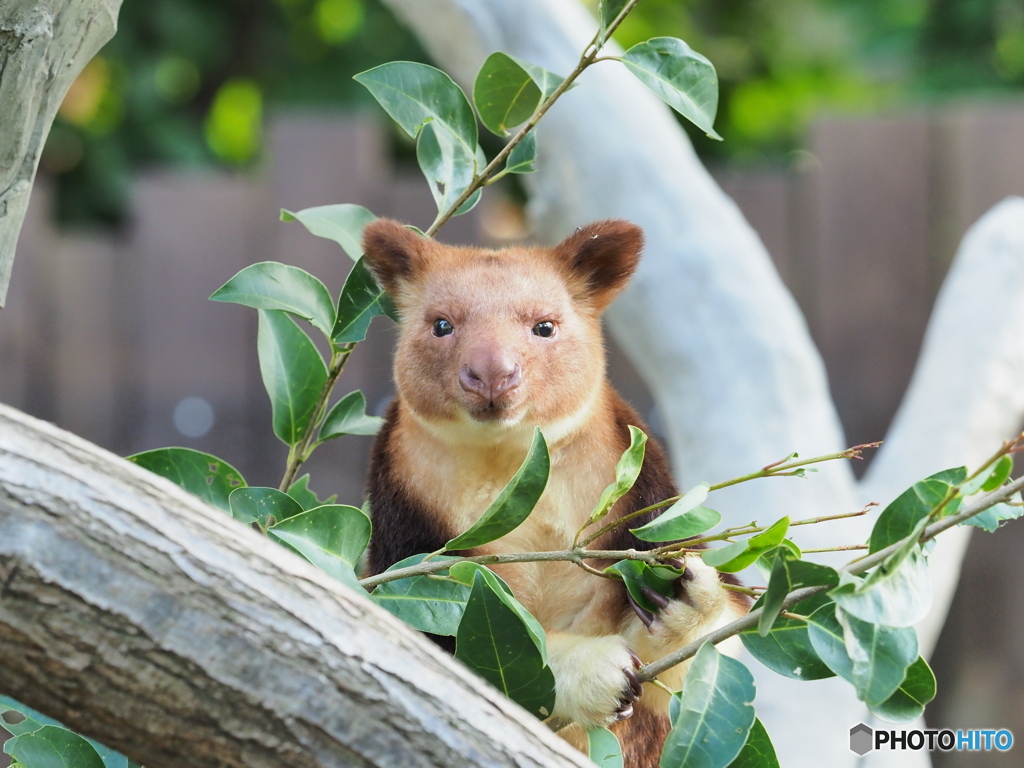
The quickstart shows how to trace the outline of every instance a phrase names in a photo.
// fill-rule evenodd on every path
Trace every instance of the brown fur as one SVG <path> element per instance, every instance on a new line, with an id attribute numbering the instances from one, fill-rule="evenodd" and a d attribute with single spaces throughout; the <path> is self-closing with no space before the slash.
<path id="1" fill-rule="evenodd" d="M 473 523 L 520 466 L 537 425 L 550 444 L 551 472 L 548 485 L 535 511 L 519 528 L 474 553 L 524 552 L 566 549 L 614 474 L 615 463 L 629 442 L 628 425 L 648 429 L 607 382 L 599 316 L 633 273 L 643 241 L 639 228 L 622 221 L 605 221 L 583 228 L 552 249 L 519 247 L 497 251 L 441 245 L 387 220 L 367 227 L 364 259 L 397 304 L 403 319 L 394 363 L 398 397 L 373 448 L 368 490 L 375 527 L 368 562 L 375 573 L 414 553 L 433 551 Z M 673 601 L 647 629 L 629 607 L 622 584 L 595 578 L 569 562 L 530 563 L 493 566 L 545 628 L 558 688 L 555 713 L 588 725 L 609 723 L 626 682 L 622 670 L 630 666 L 627 646 L 649 663 L 741 612 L 720 585 L 716 573 L 692 557 L 695 579 L 681 584 L 688 600 Z M 633 717 L 617 725 L 630 768 L 655 767 L 668 726 L 665 694 L 647 685 Z M 663 450 L 649 439 L 643 468 L 632 490 L 613 507 L 612 516 L 621 516 L 677 494 Z M 651 548 L 621 527 L 593 545 L 608 549 Z M 681 688 L 686 664 L 661 676 L 670 687 Z M 562 734 L 579 746 L 581 730 L 574 726 Z M 554 324 L 550 338 L 537 334 L 538 323 Z M 450 324 L 440 335 L 437 320 Z"/>

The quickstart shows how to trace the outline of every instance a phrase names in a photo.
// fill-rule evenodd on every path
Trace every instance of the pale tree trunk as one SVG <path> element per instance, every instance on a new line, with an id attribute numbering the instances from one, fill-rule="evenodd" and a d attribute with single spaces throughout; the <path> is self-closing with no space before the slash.
<path id="1" fill-rule="evenodd" d="M 588 761 L 537 721 L 406 625 L 288 551 L 166 481 L 53 426 L 0 405 L 0 690 L 153 768 L 366 766 L 393 767 L 586 766 Z"/>
<path id="2" fill-rule="evenodd" d="M 625 217 L 643 226 L 648 242 L 638 275 L 609 312 L 610 329 L 646 380 L 662 415 L 678 478 L 684 485 L 741 475 L 796 450 L 806 457 L 846 448 L 821 360 L 794 300 L 782 284 L 760 239 L 702 166 L 671 112 L 616 62 L 594 65 L 539 124 L 539 172 L 524 177 L 530 196 L 529 211 L 537 236 L 552 243 L 585 222 L 607 217 Z M 883 450 L 862 484 L 843 463 L 825 466 L 809 480 L 748 483 L 716 494 L 713 503 L 731 524 L 856 511 L 867 501 L 886 503 L 914 481 L 949 466 L 977 464 L 1015 431 L 1024 410 L 1024 228 L 1023 201 L 1008 201 L 984 219 L 966 240 L 941 297 L 913 384 Z M 499 49 L 564 75 L 572 70 L 597 27 L 589 12 L 576 0 L 384 0 L 415 31 L 437 62 L 468 89 L 484 57 Z M 758 682 L 757 708 L 788 768 L 853 765 L 856 756 L 848 749 L 848 729 L 869 716 L 846 682 L 835 680 L 796 684 L 749 662 Z M 930 619 L 919 628 L 923 651 L 933 649 L 954 589 L 968 533 L 962 529 L 944 534 L 932 560 L 935 603 Z M 875 518 L 861 517 L 826 526 L 804 526 L 795 537 L 807 548 L 865 541 Z M 901 767 L 928 765 L 924 753 L 898 753 Z"/>
<path id="3" fill-rule="evenodd" d="M 54 118 L 67 90 L 84 67 L 114 34 L 121 0 L 3 0 L 0 4 L 0 160 L 0 308 L 4 305 L 18 238 L 42 149 Z"/>

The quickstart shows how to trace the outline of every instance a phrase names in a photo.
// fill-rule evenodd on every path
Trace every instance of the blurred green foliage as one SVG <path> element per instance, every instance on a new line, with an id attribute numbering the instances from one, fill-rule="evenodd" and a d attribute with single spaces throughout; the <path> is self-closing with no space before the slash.
<path id="1" fill-rule="evenodd" d="M 617 36 L 627 46 L 658 33 L 683 37 L 715 64 L 720 79 L 721 97 L 716 128 L 727 140 L 714 143 L 690 128 L 690 134 L 700 154 L 750 162 L 784 161 L 787 153 L 798 147 L 812 118 L 822 112 L 874 112 L 907 102 L 928 103 L 945 96 L 979 90 L 991 93 L 1024 89 L 1024 2 L 1020 0 L 643 0 Z"/>
<path id="2" fill-rule="evenodd" d="M 124 0 L 118 34 L 73 86 L 53 128 L 42 161 L 43 168 L 58 176 L 58 211 L 63 221 L 116 221 L 126 212 L 132 171 L 147 164 L 246 166 L 259 160 L 262 147 L 261 125 L 266 112 L 286 105 L 329 109 L 369 103 L 370 97 L 350 76 L 392 59 L 427 60 L 416 42 L 376 0 Z M 643 0 L 616 36 L 626 46 L 659 34 L 681 37 L 714 62 L 722 85 L 717 129 L 727 141 L 713 142 L 691 129 L 696 148 L 703 155 L 743 162 L 782 162 L 799 144 L 809 122 L 821 111 L 871 112 L 908 100 L 925 101 L 965 91 L 1003 92 L 1024 89 L 1024 3 L 1020 0 Z"/>
<path id="3" fill-rule="evenodd" d="M 132 173 L 137 168 L 153 164 L 246 166 L 258 160 L 262 149 L 261 123 L 267 111 L 286 105 L 312 109 L 374 102 L 351 78 L 354 73 L 396 58 L 425 60 L 419 45 L 376 0 L 124 0 L 117 34 L 72 87 L 55 122 L 41 162 L 42 168 L 58 176 L 57 194 L 58 214 L 64 222 L 118 221 L 126 212 Z"/>

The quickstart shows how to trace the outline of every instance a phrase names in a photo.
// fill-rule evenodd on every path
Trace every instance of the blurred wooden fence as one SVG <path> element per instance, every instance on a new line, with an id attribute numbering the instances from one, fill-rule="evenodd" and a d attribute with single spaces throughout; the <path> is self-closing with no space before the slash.
<path id="1" fill-rule="evenodd" d="M 246 308 L 209 302 L 207 297 L 237 270 L 256 261 L 277 260 L 305 267 L 337 293 L 350 263 L 335 245 L 308 235 L 298 223 L 278 223 L 278 210 L 347 201 L 424 226 L 432 220 L 433 204 L 417 171 L 393 166 L 382 126 L 370 118 L 290 116 L 269 126 L 269 160 L 252 174 L 166 171 L 144 173 L 136 182 L 131 225 L 119 233 L 62 233 L 49 224 L 46 180 L 40 182 L 20 241 L 7 308 L 0 312 L 0 400 L 69 429 L 122 455 L 175 443 L 209 451 L 235 464 L 252 484 L 277 485 L 286 451 L 272 436 L 255 350 L 255 314 Z M 773 171 L 722 170 L 715 175 L 760 234 L 805 313 L 829 369 L 832 390 L 851 444 L 881 439 L 909 379 L 935 294 L 962 234 L 981 214 L 1008 194 L 1024 195 L 1024 106 L 960 106 L 888 117 L 824 119 L 816 123 L 793 169 Z M 322 448 L 311 462 L 315 491 L 359 503 L 369 438 L 345 437 Z M 353 356 L 342 386 L 364 389 L 371 409 L 380 409 L 390 395 L 390 328 L 380 322 Z M 1024 610 L 1017 608 L 1012 633 L 984 632 L 985 648 L 977 663 L 990 664 L 992 654 L 1014 655 L 1013 676 L 988 675 L 1011 698 L 1024 690 L 1024 642 Z M 494 242 L 504 214 L 493 203 L 453 222 L 442 237 L 453 242 Z M 636 375 L 613 350 L 612 377 L 644 412 L 651 401 Z M 1024 739 L 1024 713 L 1015 719 L 948 722 L 955 726 L 1014 726 Z M 946 682 L 946 693 L 963 692 L 965 676 Z M 1024 712 L 1020 697 L 994 712 Z M 940 709 L 940 714 L 968 718 L 961 709 Z M 1014 546 L 1008 530 L 997 546 Z M 977 536 L 974 547 L 990 546 L 988 537 Z M 964 585 L 977 580 L 969 568 Z M 1001 701 L 990 687 L 987 701 Z"/>

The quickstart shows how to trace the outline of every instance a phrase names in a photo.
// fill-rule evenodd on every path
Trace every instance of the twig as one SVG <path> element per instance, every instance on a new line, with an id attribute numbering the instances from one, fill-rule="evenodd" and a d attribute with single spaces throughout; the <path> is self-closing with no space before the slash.
<path id="1" fill-rule="evenodd" d="M 355 347 L 355 342 L 342 345 L 334 350 L 328 372 L 328 376 L 315 404 L 312 414 L 302 437 L 298 443 L 290 448 L 284 475 L 279 486 L 280 491 L 287 492 L 300 468 L 310 456 L 320 422 L 324 415 L 329 399 L 334 387 Z"/>
<path id="2" fill-rule="evenodd" d="M 705 642 L 719 643 L 758 624 L 762 609 L 758 608 L 744 616 L 692 642 L 669 655 L 638 670 L 637 675 L 641 681 L 649 681 L 666 670 L 692 657 Z M 922 543 L 934 538 L 940 533 L 1004 501 L 1017 492 L 1024 489 L 1024 476 L 982 498 L 961 512 L 929 525 L 918 540 Z M 855 562 L 842 567 L 838 571 L 858 575 L 883 562 L 890 555 L 909 542 L 912 537 L 908 537 Z M 807 598 L 828 590 L 832 586 L 825 585 L 800 588 L 788 594 L 783 603 L 784 610 Z"/>
<path id="3" fill-rule="evenodd" d="M 799 614 L 783 610 L 785 611 L 781 611 L 779 615 L 784 618 L 805 622 L 809 621 L 809 617 Z"/>
<path id="4" fill-rule="evenodd" d="M 428 574 L 447 569 L 458 563 L 469 562 L 485 565 L 513 563 L 566 561 L 574 563 L 606 577 L 604 573 L 587 565 L 584 560 L 638 560 L 653 564 L 661 563 L 663 558 L 651 551 L 631 550 L 588 550 L 580 548 L 570 550 L 526 553 L 495 554 L 472 556 L 449 560 L 431 560 L 403 568 L 385 572 L 359 580 L 362 587 L 370 589 L 380 584 L 401 579 Z"/>
<path id="5" fill-rule="evenodd" d="M 755 472 L 710 486 L 708 493 L 744 482 L 765 477 L 780 476 L 793 476 L 792 470 L 813 464 L 842 459 L 860 459 L 863 450 L 880 446 L 880 441 L 851 447 L 843 451 L 803 460 L 791 461 L 793 453 L 781 460 L 768 465 Z M 674 496 L 613 520 L 579 542 L 579 546 L 585 547 L 607 532 L 647 513 L 673 504 L 681 499 L 682 495 Z M 732 529 L 712 536 L 692 540 L 693 544 L 727 539 L 731 536 L 746 533 L 755 533 L 765 530 L 752 524 L 745 530 Z M 866 509 L 860 512 L 821 518 L 823 520 L 853 517 L 866 513 Z M 812 519 L 807 521 L 799 521 L 790 525 L 808 524 L 817 520 Z M 586 524 L 577 535 L 577 540 L 581 532 L 590 524 Z"/>
<path id="6" fill-rule="evenodd" d="M 814 524 L 827 521 L 857 517 L 865 515 L 871 507 L 878 506 L 878 502 L 870 502 L 865 508 L 859 511 L 851 513 L 846 513 L 828 516 L 822 516 L 794 521 L 790 522 L 790 527 L 802 525 Z"/>
<path id="7" fill-rule="evenodd" d="M 876 448 L 881 445 L 881 441 L 852 447 L 840 452 L 804 460 L 789 461 L 789 457 L 781 461 L 770 464 L 758 471 L 710 486 L 710 491 L 718 490 L 747 481 L 764 477 L 779 476 L 792 476 L 791 470 L 818 463 L 840 459 L 860 460 L 862 452 L 869 448 Z"/>
<path id="8" fill-rule="evenodd" d="M 629 0 L 604 32 L 599 29 L 585 49 L 574 69 L 540 105 L 531 117 L 514 135 L 504 147 L 473 180 L 470 184 L 444 212 L 440 213 L 424 234 L 431 238 L 477 190 L 486 185 L 489 178 L 494 175 L 505 162 L 512 151 L 536 125 L 557 100 L 589 66 L 595 62 L 601 49 L 606 41 L 640 0 Z"/>

